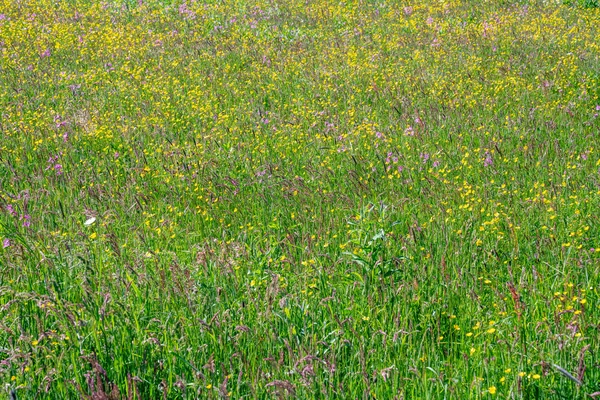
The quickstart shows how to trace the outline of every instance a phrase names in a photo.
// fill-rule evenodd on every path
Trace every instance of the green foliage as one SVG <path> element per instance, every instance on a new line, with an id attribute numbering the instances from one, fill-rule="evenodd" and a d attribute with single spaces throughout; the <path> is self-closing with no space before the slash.
<path id="1" fill-rule="evenodd" d="M 287 398 L 314 399 L 584 399 L 599 391 L 600 315 L 600 139 L 600 16 L 596 2 L 513 1 L 361 2 L 269 0 L 169 1 L 0 0 L 0 398 L 38 399 L 248 399 Z"/>

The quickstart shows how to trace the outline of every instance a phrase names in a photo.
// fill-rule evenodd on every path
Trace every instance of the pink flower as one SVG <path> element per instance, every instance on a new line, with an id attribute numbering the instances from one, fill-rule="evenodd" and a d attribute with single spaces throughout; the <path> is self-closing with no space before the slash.
<path id="1" fill-rule="evenodd" d="M 493 164 L 493 160 L 490 154 L 488 153 L 486 153 L 486 157 L 484 161 L 484 166 L 487 167 L 492 165 Z"/>
<path id="2" fill-rule="evenodd" d="M 17 214 L 14 208 L 11 204 L 8 204 L 6 207 L 6 209 L 11 216 L 16 216 Z"/>
<path id="3" fill-rule="evenodd" d="M 3 241 L 3 248 L 7 248 L 7 247 L 11 246 L 11 243 L 9 239 L 7 238 L 6 237 Z"/>
<path id="4" fill-rule="evenodd" d="M 47 49 L 42 53 L 40 55 L 41 58 L 49 57 L 51 54 L 51 53 L 50 49 Z"/>
<path id="5" fill-rule="evenodd" d="M 25 214 L 25 215 L 21 217 L 21 220 L 23 220 L 22 226 L 27 228 L 30 227 L 31 223 L 31 217 L 29 214 Z"/>

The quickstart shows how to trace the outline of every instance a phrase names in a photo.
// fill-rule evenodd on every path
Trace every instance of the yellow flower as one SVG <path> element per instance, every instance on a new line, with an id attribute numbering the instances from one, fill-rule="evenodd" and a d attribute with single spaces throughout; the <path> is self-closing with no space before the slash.
<path id="1" fill-rule="evenodd" d="M 490 386 L 488 390 L 489 392 L 489 393 L 493 395 L 496 394 L 497 389 L 496 388 L 495 386 L 491 386 L 491 388 Z"/>
<path id="2" fill-rule="evenodd" d="M 97 233 L 95 232 L 93 233 L 89 236 L 90 240 L 91 238 L 92 240 L 97 238 Z"/>
<path id="3" fill-rule="evenodd" d="M 532 376 L 534 380 L 535 378 L 536 380 L 541 378 L 542 377 L 538 374 L 535 374 Z"/>

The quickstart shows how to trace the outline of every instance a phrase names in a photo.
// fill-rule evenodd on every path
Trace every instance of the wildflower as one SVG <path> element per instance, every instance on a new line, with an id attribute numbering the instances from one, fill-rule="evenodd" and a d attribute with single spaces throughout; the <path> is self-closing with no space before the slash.
<path id="1" fill-rule="evenodd" d="M 186 18 L 191 19 L 195 19 L 196 16 L 195 12 L 189 9 L 186 2 L 184 2 L 179 6 L 179 8 L 178 10 L 180 14 Z"/>
<path id="2" fill-rule="evenodd" d="M 26 214 L 21 217 L 21 220 L 23 220 L 22 226 L 27 228 L 31 226 L 31 216 L 28 214 Z"/>
<path id="3" fill-rule="evenodd" d="M 497 391 L 496 387 L 494 386 L 492 386 L 488 388 L 488 392 L 492 395 L 495 395 Z"/>
<path id="4" fill-rule="evenodd" d="M 6 237 L 3 241 L 3 245 L 2 243 L 3 248 L 6 248 L 11 246 L 11 243 L 9 239 L 7 238 Z"/>
<path id="5" fill-rule="evenodd" d="M 6 209 L 11 216 L 17 216 L 17 214 L 14 208 L 11 204 L 8 204 L 6 207 Z"/>
<path id="6" fill-rule="evenodd" d="M 485 167 L 489 167 L 489 166 L 493 165 L 493 161 L 491 155 L 488 153 L 486 153 L 486 157 L 484 161 L 484 165 Z"/>
<path id="7" fill-rule="evenodd" d="M 51 53 L 50 49 L 46 49 L 45 51 L 40 54 L 41 59 L 42 58 L 48 57 L 52 54 Z"/>

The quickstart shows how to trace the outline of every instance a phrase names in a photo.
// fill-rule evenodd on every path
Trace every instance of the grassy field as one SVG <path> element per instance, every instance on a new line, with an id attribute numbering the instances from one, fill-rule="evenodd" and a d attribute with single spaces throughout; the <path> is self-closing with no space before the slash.
<path id="1" fill-rule="evenodd" d="M 0 398 L 39 399 L 417 399 L 600 399 L 600 13 L 596 2 L 470 1 L 332 1 L 252 0 L 166 1 L 0 0 Z"/>

